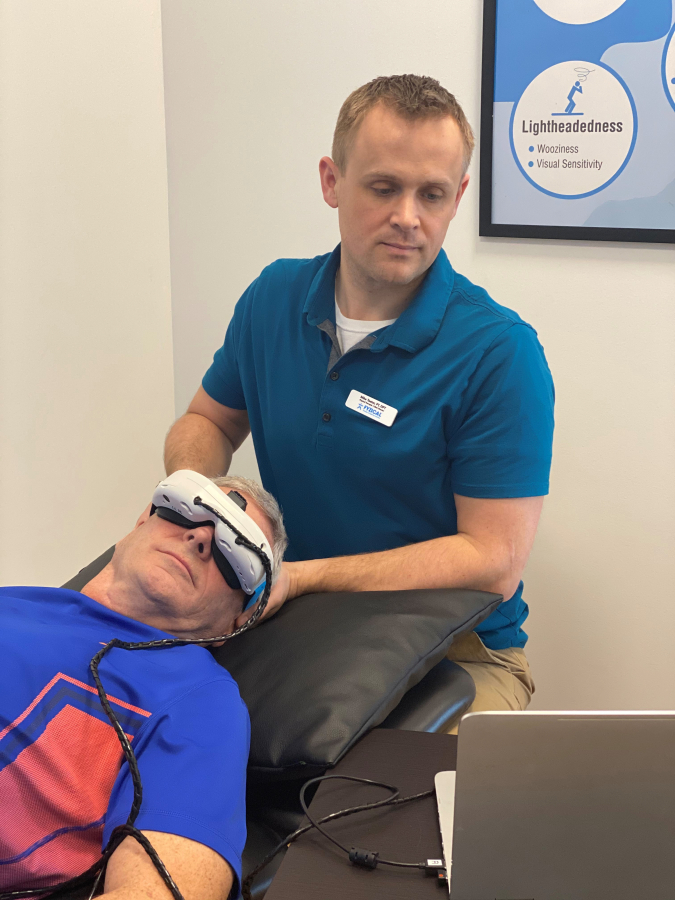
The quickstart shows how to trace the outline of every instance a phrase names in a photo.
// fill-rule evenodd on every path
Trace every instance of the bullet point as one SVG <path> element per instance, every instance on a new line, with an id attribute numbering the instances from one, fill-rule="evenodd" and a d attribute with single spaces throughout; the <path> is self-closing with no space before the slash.
<path id="1" fill-rule="evenodd" d="M 534 152 L 534 146 L 530 146 L 529 149 L 530 152 Z"/>
<path id="2" fill-rule="evenodd" d="M 531 160 L 528 164 L 528 165 L 531 169 L 534 165 L 534 164 Z"/>

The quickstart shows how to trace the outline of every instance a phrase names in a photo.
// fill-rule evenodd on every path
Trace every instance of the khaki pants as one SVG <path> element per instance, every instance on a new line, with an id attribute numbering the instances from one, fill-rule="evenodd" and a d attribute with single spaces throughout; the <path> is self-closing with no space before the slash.
<path id="1" fill-rule="evenodd" d="M 456 639 L 450 647 L 448 658 L 464 668 L 471 676 L 476 686 L 476 696 L 474 701 L 466 712 L 502 710 L 523 710 L 527 708 L 535 689 L 525 651 L 519 648 L 511 648 L 495 651 L 488 649 L 475 632 L 469 632 Z M 457 735 L 458 723 L 448 733 Z"/>

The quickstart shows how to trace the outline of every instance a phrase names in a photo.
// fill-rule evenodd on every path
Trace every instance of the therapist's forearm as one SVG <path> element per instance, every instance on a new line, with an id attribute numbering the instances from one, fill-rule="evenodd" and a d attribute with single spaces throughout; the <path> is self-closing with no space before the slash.
<path id="1" fill-rule="evenodd" d="M 204 416 L 193 413 L 187 413 L 174 423 L 166 438 L 164 456 L 165 467 L 167 475 L 179 469 L 191 469 L 209 477 L 226 475 L 230 466 L 234 450 L 231 441 L 215 424 Z"/>
<path id="2" fill-rule="evenodd" d="M 316 592 L 362 591 L 446 588 L 468 588 L 501 593 L 506 600 L 514 594 L 521 577 L 520 567 L 514 568 L 512 558 L 507 547 L 480 544 L 468 536 L 457 534 L 386 551 L 361 555 L 311 560 L 290 564 L 291 596 Z"/>

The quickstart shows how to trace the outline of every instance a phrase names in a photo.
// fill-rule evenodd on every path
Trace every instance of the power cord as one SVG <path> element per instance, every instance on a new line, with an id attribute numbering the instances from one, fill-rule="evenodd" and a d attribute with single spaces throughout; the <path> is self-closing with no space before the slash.
<path id="1" fill-rule="evenodd" d="M 300 803 L 310 824 L 302 826 L 282 840 L 245 878 L 242 885 L 243 900 L 252 900 L 251 889 L 255 878 L 278 854 L 305 833 L 315 828 L 345 853 L 352 864 L 371 869 L 380 864 L 398 867 L 419 869 L 435 875 L 441 880 L 445 878 L 445 862 L 441 859 L 428 859 L 422 862 L 400 862 L 381 858 L 378 852 L 353 847 L 349 848 L 336 839 L 321 827 L 328 822 L 361 812 L 389 806 L 398 806 L 412 801 L 426 798 L 434 795 L 434 789 L 400 798 L 400 790 L 393 785 L 368 779 L 353 776 L 328 774 L 311 779 L 302 786 L 300 793 Z M 336 780 L 345 780 L 385 788 L 391 792 L 391 796 L 382 800 L 340 810 L 315 820 L 309 812 L 306 801 L 306 791 L 311 786 L 331 779 Z"/>

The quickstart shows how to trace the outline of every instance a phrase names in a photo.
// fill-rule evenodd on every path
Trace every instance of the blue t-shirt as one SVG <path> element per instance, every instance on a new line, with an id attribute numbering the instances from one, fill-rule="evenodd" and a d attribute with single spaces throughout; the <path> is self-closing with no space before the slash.
<path id="1" fill-rule="evenodd" d="M 339 246 L 333 253 L 308 260 L 278 260 L 263 271 L 238 302 L 224 341 L 202 383 L 207 393 L 220 404 L 248 412 L 262 482 L 281 504 L 290 541 L 287 559 L 300 560 L 381 551 L 457 533 L 454 494 L 478 498 L 536 497 L 548 493 L 553 427 L 553 384 L 537 333 L 515 313 L 495 303 L 486 292 L 453 270 L 444 251 L 440 252 L 412 303 L 394 323 L 378 331 L 342 357 L 335 351 L 335 276 L 340 260 Z M 528 612 L 519 590 L 476 629 L 488 648 L 524 647 L 526 635 L 521 626 Z M 390 428 L 346 405 L 353 390 L 398 411 Z"/>
<path id="2" fill-rule="evenodd" d="M 43 587 L 0 587 L 0 656 L 4 673 L 0 681 L 0 891 L 52 885 L 82 873 L 97 860 L 114 827 L 126 822 L 134 794 L 129 770 L 116 735 L 101 706 L 88 664 L 96 652 L 113 637 L 138 643 L 172 636 L 117 613 L 76 591 Z M 231 865 L 236 878 L 232 896 L 237 896 L 245 835 L 245 783 L 250 734 L 248 714 L 233 679 L 203 647 L 185 646 L 167 649 L 130 651 L 116 648 L 108 652 L 99 666 L 100 677 L 112 706 L 135 751 L 142 780 L 143 803 L 135 825 L 140 829 L 172 833 L 208 845 Z"/>

